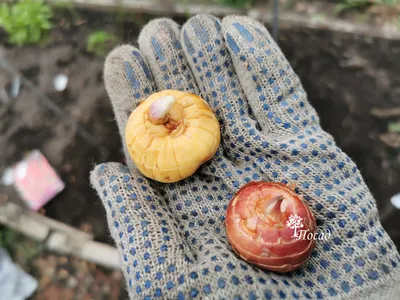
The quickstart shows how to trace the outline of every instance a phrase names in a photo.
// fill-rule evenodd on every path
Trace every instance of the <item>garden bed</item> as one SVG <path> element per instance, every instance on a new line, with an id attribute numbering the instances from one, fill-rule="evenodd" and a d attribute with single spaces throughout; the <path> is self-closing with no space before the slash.
<path id="1" fill-rule="evenodd" d="M 103 207 L 89 184 L 88 174 L 96 162 L 104 161 L 104 150 L 89 143 L 77 133 L 77 129 L 70 125 L 46 107 L 41 98 L 22 85 L 20 95 L 9 105 L 0 107 L 1 130 L 0 137 L 3 145 L 0 163 L 0 169 L 20 160 L 29 150 L 40 149 L 67 185 L 65 190 L 44 207 L 45 214 L 60 221 L 94 233 L 96 240 L 109 242 Z M 114 120 L 114 116 L 103 85 L 102 76 L 103 58 L 97 58 L 87 54 L 82 50 L 88 31 L 87 25 L 69 29 L 55 29 L 52 34 L 54 42 L 42 48 L 37 46 L 13 47 L 5 49 L 5 55 L 8 61 L 39 89 L 95 137 L 108 151 L 108 160 L 122 161 L 120 138 Z M 69 76 L 68 89 L 63 93 L 55 92 L 53 86 L 53 76 L 63 72 Z M 8 198 L 13 200 L 19 197 L 11 189 L 7 189 Z"/>
<path id="2" fill-rule="evenodd" d="M 65 181 L 66 189 L 43 208 L 46 216 L 92 233 L 97 241 L 112 243 L 109 237 L 104 210 L 94 191 L 89 184 L 89 173 L 95 164 L 106 161 L 123 161 L 120 139 L 110 104 L 104 88 L 102 73 L 104 59 L 85 52 L 85 42 L 91 31 L 99 28 L 115 33 L 119 38 L 115 43 L 130 42 L 135 43 L 140 29 L 151 17 L 143 14 L 125 15 L 122 20 L 119 13 L 95 13 L 84 10 L 75 10 L 66 17 L 61 17 L 57 27 L 51 31 L 50 42 L 44 46 L 7 47 L 2 48 L 2 55 L 41 91 L 95 137 L 102 146 L 94 146 L 81 137 L 75 127 L 69 125 L 46 107 L 41 99 L 23 85 L 19 96 L 8 105 L 0 105 L 0 173 L 11 164 L 20 160 L 27 151 L 39 148 Z M 388 119 L 380 119 L 371 114 L 372 108 L 388 108 L 400 106 L 400 79 L 397 75 L 400 71 L 400 62 L 397 58 L 400 51 L 400 43 L 395 34 L 388 39 L 371 36 L 359 35 L 360 31 L 341 32 L 338 28 L 334 31 L 316 26 L 293 26 L 290 22 L 281 28 L 278 42 L 295 70 L 299 74 L 311 101 L 320 115 L 323 127 L 334 136 L 338 143 L 357 163 L 364 177 L 377 200 L 380 210 L 390 207 L 389 200 L 392 195 L 399 192 L 400 172 L 399 151 L 382 141 L 382 136 L 387 130 Z M 68 89 L 62 93 L 55 92 L 52 85 L 53 76 L 63 72 L 69 76 Z M 399 211 L 391 214 L 384 224 L 399 247 L 400 243 L 399 231 L 395 228 Z M 0 196 L 8 201 L 18 201 L 18 195 L 10 188 L 2 189 Z M 176 16 L 178 22 L 183 23 L 185 18 Z"/>

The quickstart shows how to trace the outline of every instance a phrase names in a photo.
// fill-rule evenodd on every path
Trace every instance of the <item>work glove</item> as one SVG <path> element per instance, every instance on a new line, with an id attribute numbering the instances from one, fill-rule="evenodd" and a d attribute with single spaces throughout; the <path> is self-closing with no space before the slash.
<path id="1" fill-rule="evenodd" d="M 213 16 L 199 15 L 190 19 L 181 29 L 171 19 L 155 19 L 145 26 L 139 37 L 139 49 L 128 45 L 121 46 L 112 51 L 106 59 L 104 74 L 106 88 L 112 103 L 121 136 L 124 141 L 125 126 L 130 113 L 153 92 L 169 89 L 189 91 L 202 96 L 216 114 L 221 126 L 222 143 L 215 156 L 191 177 L 176 183 L 162 184 L 146 178 L 135 168 L 127 153 L 124 142 L 127 166 L 117 163 L 107 163 L 96 166 L 91 175 L 91 182 L 105 206 L 110 232 L 119 250 L 129 294 L 132 299 L 302 299 L 306 298 L 371 299 L 399 299 L 399 255 L 395 246 L 381 225 L 375 201 L 354 163 L 335 143 L 332 137 L 320 127 L 318 116 L 307 100 L 306 94 L 299 80 L 281 51 L 264 26 L 248 17 L 226 17 L 221 21 Z M 248 182 L 261 180 L 295 184 L 297 191 L 315 214 L 318 233 L 330 233 L 330 239 L 318 240 L 309 260 L 299 269 L 283 274 L 263 270 L 239 259 L 228 242 L 224 221 L 227 205 L 239 188 Z"/>

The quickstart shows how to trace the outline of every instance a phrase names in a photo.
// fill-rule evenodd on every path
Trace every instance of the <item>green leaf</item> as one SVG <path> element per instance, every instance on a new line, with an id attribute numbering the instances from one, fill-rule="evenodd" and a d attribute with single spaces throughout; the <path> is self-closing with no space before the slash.
<path id="1" fill-rule="evenodd" d="M 348 7 L 349 9 L 349 6 L 345 4 L 341 3 L 339 4 L 337 4 L 334 9 L 334 13 L 338 14 L 347 9 Z"/>
<path id="2" fill-rule="evenodd" d="M 48 21 L 47 20 L 43 22 L 42 21 L 41 27 L 42 29 L 46 29 L 47 30 L 52 28 L 52 24 Z"/>
<path id="3" fill-rule="evenodd" d="M 51 7 L 41 0 L 21 0 L 13 5 L 3 4 L 0 5 L 0 26 L 9 34 L 9 42 L 15 44 L 20 45 L 39 42 L 44 33 L 52 28 L 51 18 L 52 14 Z"/>
<path id="4" fill-rule="evenodd" d="M 8 6 L 4 3 L 0 6 L 0 27 L 6 27 L 10 22 L 10 10 Z"/>
<path id="5" fill-rule="evenodd" d="M 41 33 L 41 32 L 40 28 L 33 27 L 32 29 L 31 27 L 29 38 L 29 42 L 34 43 L 36 43 L 40 41 Z"/>
<path id="6" fill-rule="evenodd" d="M 400 133 L 400 122 L 390 122 L 388 125 L 388 132 L 393 133 Z"/>
<path id="7" fill-rule="evenodd" d="M 22 45 L 26 42 L 29 42 L 28 37 L 28 33 L 26 29 L 22 28 L 17 31 L 14 32 L 10 37 L 9 41 L 13 44 Z"/>
<path id="8" fill-rule="evenodd" d="M 375 0 L 376 4 L 387 5 L 391 6 L 395 5 L 400 4 L 400 1 L 398 0 L 376 0 L 376 2 Z"/>
<path id="9" fill-rule="evenodd" d="M 218 0 L 221 4 L 228 5 L 233 7 L 242 8 L 247 8 L 251 6 L 254 2 L 254 0 Z"/>
<path id="10" fill-rule="evenodd" d="M 98 31 L 91 33 L 88 38 L 86 44 L 86 50 L 91 53 L 93 53 L 98 56 L 105 56 L 108 51 L 110 47 L 110 44 L 115 40 L 115 36 L 107 32 L 103 31 Z"/>
<path id="11" fill-rule="evenodd" d="M 340 13 L 345 10 L 352 9 L 361 9 L 366 8 L 372 4 L 371 1 L 367 0 L 342 0 L 341 3 L 337 4 L 335 7 L 334 12 L 336 13 Z"/>

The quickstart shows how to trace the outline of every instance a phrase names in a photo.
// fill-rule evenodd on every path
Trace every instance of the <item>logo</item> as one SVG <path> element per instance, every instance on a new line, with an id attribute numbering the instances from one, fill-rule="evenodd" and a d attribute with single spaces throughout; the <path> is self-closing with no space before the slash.
<path id="1" fill-rule="evenodd" d="M 289 229 L 294 229 L 294 232 L 292 238 L 296 238 L 298 240 L 302 239 L 303 240 L 329 240 L 331 236 L 331 232 L 328 228 L 324 234 L 324 232 L 320 233 L 317 232 L 313 233 L 308 231 L 310 230 L 297 230 L 304 227 L 303 220 L 303 218 L 302 218 L 296 214 L 291 214 L 286 222 L 286 227 L 291 228 Z"/>
<path id="2" fill-rule="evenodd" d="M 291 229 L 294 229 L 294 233 L 292 237 L 297 237 L 297 228 L 303 228 L 304 226 L 302 222 L 302 218 L 296 214 L 292 215 L 290 215 L 288 220 L 286 222 L 286 226 Z"/>

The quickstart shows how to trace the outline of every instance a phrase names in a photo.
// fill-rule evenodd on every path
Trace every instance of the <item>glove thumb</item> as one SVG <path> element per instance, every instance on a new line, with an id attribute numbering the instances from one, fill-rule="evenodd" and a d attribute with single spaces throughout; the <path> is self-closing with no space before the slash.
<path id="1" fill-rule="evenodd" d="M 99 195 L 106 210 L 109 230 L 119 250 L 124 273 L 131 298 L 147 296 L 153 297 L 160 294 L 168 282 L 173 282 L 177 280 L 176 271 L 179 266 L 179 272 L 185 272 L 189 264 L 194 262 L 194 256 L 185 239 L 178 231 L 178 222 L 172 214 L 164 199 L 154 186 L 156 183 L 145 178 L 136 170 L 132 170 L 119 163 L 107 163 L 96 166 L 90 176 L 91 183 Z"/>

